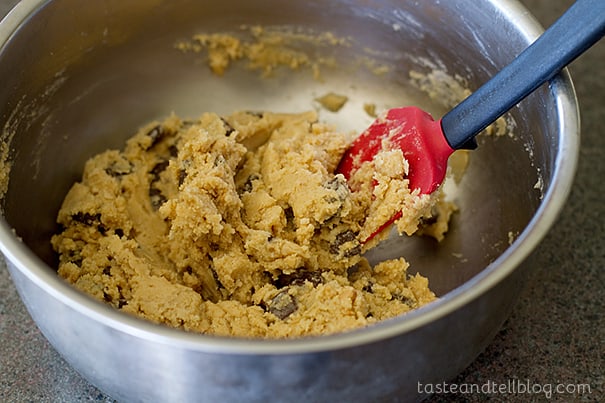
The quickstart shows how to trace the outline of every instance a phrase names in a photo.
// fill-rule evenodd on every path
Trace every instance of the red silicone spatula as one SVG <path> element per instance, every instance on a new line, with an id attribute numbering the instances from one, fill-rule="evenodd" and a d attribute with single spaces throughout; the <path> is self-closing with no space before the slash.
<path id="1" fill-rule="evenodd" d="M 578 0 L 542 35 L 513 61 L 485 84 L 436 122 L 427 112 L 415 107 L 396 108 L 389 110 L 356 139 L 344 155 L 337 170 L 348 179 L 364 162 L 371 161 L 377 153 L 383 150 L 401 149 L 409 164 L 408 180 L 411 190 L 419 189 L 420 194 L 429 194 L 436 190 L 444 180 L 449 156 L 457 149 L 472 149 L 476 147 L 475 136 L 541 85 L 551 79 L 563 68 L 605 35 L 605 0 Z M 402 216 L 400 212 L 367 239 L 369 239 Z"/>

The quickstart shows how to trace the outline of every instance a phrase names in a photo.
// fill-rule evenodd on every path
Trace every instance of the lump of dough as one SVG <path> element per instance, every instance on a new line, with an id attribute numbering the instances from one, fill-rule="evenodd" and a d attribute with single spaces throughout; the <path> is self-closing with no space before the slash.
<path id="1" fill-rule="evenodd" d="M 437 199 L 411 193 L 407 187 L 406 163 L 401 152 L 388 152 L 361 168 L 348 183 L 335 169 L 352 138 L 318 121 L 316 112 L 289 114 L 238 112 L 228 116 L 206 113 L 191 121 L 172 116 L 144 127 L 127 142 L 124 150 L 109 150 L 88 160 L 81 180 L 67 194 L 57 218 L 61 231 L 52 238 L 52 245 L 60 256 L 58 274 L 80 289 L 124 312 L 188 331 L 244 337 L 295 337 L 333 333 L 368 325 L 411 310 L 435 299 L 424 277 L 407 275 L 408 263 L 402 258 L 370 266 L 362 254 L 373 244 L 361 242 L 394 212 L 405 210 L 397 226 L 410 235 L 429 220 Z"/>

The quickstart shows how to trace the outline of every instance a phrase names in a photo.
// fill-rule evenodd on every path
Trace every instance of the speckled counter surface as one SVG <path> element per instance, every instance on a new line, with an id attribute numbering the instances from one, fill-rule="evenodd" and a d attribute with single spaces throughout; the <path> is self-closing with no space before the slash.
<path id="1" fill-rule="evenodd" d="M 554 228 L 537 249 L 535 259 L 537 266 L 511 316 L 485 351 L 462 374 L 444 386 L 452 392 L 451 384 L 460 389 L 458 393 L 444 393 L 434 395 L 430 402 L 469 401 L 605 401 L 605 203 L 601 192 L 605 181 L 605 51 L 603 40 L 570 66 L 581 108 L 582 122 L 582 146 L 577 178 L 570 198 Z M 66 402 L 111 401 L 108 397 L 86 382 L 55 352 L 33 323 L 18 296 L 5 267 L 0 267 L 0 402 Z M 524 5 L 546 26 L 550 25 L 571 4 L 573 0 L 523 0 Z M 4 15 L 17 0 L 0 0 L 0 15 Z M 505 393 L 493 393 L 494 385 L 509 385 Z M 471 385 L 478 385 L 485 393 L 468 393 Z M 557 392 L 556 385 L 564 385 Z"/>

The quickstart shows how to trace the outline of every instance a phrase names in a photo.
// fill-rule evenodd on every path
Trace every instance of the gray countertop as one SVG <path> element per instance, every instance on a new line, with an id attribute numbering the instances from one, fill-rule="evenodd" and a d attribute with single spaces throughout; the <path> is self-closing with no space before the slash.
<path id="1" fill-rule="evenodd" d="M 463 389 L 465 385 L 507 384 L 513 380 L 518 383 L 517 393 L 498 394 L 490 393 L 445 393 L 434 395 L 430 402 L 495 400 L 500 401 L 605 401 L 605 324 L 604 319 L 605 279 L 605 204 L 602 199 L 601 189 L 605 182 L 605 92 L 605 41 L 601 41 L 572 64 L 570 68 L 580 102 L 582 122 L 582 144 L 578 172 L 571 196 L 556 225 L 535 252 L 537 265 L 509 319 L 485 351 L 461 374 L 451 382 Z M 6 269 L 2 267 L 0 271 L 0 402 L 41 401 L 112 401 L 107 396 L 89 384 L 64 361 L 47 342 L 30 318 L 18 296 Z M 571 4 L 573 0 L 524 0 L 523 4 L 547 27 Z M 0 0 L 0 15 L 4 15 L 17 0 Z M 579 384 L 589 385 L 590 393 L 581 393 Z M 527 384 L 533 393 L 520 391 Z"/>

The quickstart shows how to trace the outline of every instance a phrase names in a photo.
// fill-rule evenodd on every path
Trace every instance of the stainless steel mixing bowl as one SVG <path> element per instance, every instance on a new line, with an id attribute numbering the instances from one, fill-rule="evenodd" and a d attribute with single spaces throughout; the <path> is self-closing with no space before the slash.
<path id="1" fill-rule="evenodd" d="M 575 94 L 567 71 L 531 96 L 509 114 L 516 124 L 514 137 L 483 138 L 459 187 L 459 213 L 454 217 L 451 232 L 441 244 L 425 239 L 392 238 L 371 257 L 375 259 L 405 254 L 415 269 L 428 276 L 440 300 L 413 313 L 345 334 L 294 340 L 246 340 L 190 334 L 148 323 L 120 313 L 76 291 L 55 274 L 56 259 L 49 245 L 61 199 L 80 174 L 86 158 L 110 147 L 118 148 L 140 125 L 173 112 L 192 117 L 206 110 L 227 113 L 237 109 L 300 111 L 314 107 L 313 98 L 328 91 L 347 94 L 351 100 L 340 114 L 322 113 L 321 117 L 347 129 L 361 130 L 370 120 L 361 111 L 362 102 L 375 102 L 380 108 L 398 106 L 411 100 L 438 113 L 440 108 L 409 86 L 409 71 L 428 73 L 434 68 L 464 79 L 473 90 L 529 44 L 540 33 L 540 27 L 517 2 L 490 0 L 402 0 L 212 1 L 176 0 L 82 2 L 78 0 L 23 0 L 0 25 L 0 111 L 3 141 L 9 144 L 10 182 L 3 203 L 0 244 L 19 294 L 44 335 L 75 369 L 101 390 L 121 401 L 398 401 L 419 400 L 418 385 L 448 380 L 456 375 L 482 351 L 507 316 L 532 265 L 526 260 L 555 220 L 570 189 L 578 155 L 579 123 Z M 262 79 L 257 72 L 235 68 L 221 78 L 212 75 L 202 62 L 203 55 L 178 53 L 173 44 L 200 32 L 239 31 L 242 24 L 298 27 L 304 31 L 325 32 L 348 38 L 351 46 L 318 46 L 305 49 L 317 57 L 333 56 L 338 67 L 322 69 L 322 81 L 304 72 L 279 72 L 271 79 Z M 392 67 L 385 75 L 372 74 L 355 62 L 361 54 Z"/>

